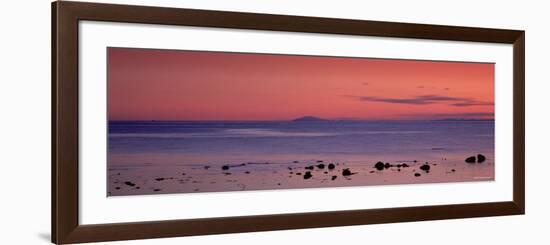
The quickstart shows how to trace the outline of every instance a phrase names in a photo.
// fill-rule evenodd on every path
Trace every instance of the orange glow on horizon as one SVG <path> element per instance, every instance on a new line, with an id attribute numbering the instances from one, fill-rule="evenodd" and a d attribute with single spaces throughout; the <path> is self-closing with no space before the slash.
<path id="1" fill-rule="evenodd" d="M 463 118 L 472 119 L 492 119 L 494 112 L 494 64 L 453 62 L 307 56 L 165 50 L 108 48 L 108 100 L 109 120 L 288 120 L 308 115 L 328 119 L 359 119 L 378 120 Z"/>

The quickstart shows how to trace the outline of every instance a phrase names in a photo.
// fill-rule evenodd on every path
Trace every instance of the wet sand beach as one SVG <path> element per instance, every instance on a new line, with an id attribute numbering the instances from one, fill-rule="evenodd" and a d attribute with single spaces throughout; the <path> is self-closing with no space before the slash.
<path id="1" fill-rule="evenodd" d="M 156 166 L 152 164 L 145 164 L 138 167 L 114 168 L 109 170 L 109 196 L 156 194 L 213 192 L 259 190 L 356 186 L 366 186 L 396 184 L 434 183 L 476 181 L 489 181 L 494 180 L 494 163 L 492 158 L 486 159 L 479 163 L 475 159 L 473 163 L 466 162 L 467 155 L 464 159 L 452 159 L 442 158 L 438 161 L 434 160 L 428 161 L 414 160 L 394 162 L 367 162 L 361 163 L 327 162 L 323 160 L 301 161 L 295 161 L 283 163 L 261 162 L 238 163 L 218 165 L 200 165 Z"/>

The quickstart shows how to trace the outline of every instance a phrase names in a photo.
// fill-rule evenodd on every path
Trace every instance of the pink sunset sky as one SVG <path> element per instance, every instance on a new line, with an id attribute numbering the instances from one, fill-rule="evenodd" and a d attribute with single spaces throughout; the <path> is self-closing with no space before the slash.
<path id="1" fill-rule="evenodd" d="M 308 56 L 165 50 L 118 48 L 108 48 L 108 100 L 109 120 L 289 120 L 307 115 L 330 119 L 354 119 L 377 120 L 423 119 L 465 118 L 470 119 L 492 119 L 494 114 L 494 64 L 483 63 L 449 62 Z"/>

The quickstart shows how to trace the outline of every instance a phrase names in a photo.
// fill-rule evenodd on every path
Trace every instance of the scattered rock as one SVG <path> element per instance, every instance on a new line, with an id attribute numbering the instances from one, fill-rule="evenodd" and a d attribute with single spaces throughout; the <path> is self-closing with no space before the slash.
<path id="1" fill-rule="evenodd" d="M 419 173 L 415 173 L 414 176 L 417 177 L 421 176 L 421 174 Z"/>
<path id="2" fill-rule="evenodd" d="M 455 169 L 451 169 L 452 173 L 453 172 L 457 171 Z"/>
<path id="3" fill-rule="evenodd" d="M 331 177 L 331 180 L 335 180 L 337 177 L 338 176 L 334 175 Z"/>
<path id="4" fill-rule="evenodd" d="M 374 173 L 376 171 L 370 171 L 370 173 Z"/>
<path id="5" fill-rule="evenodd" d="M 288 167 L 288 170 L 292 170 L 292 168 L 290 167 Z"/>
<path id="6" fill-rule="evenodd" d="M 477 163 L 483 163 L 486 159 L 486 157 L 484 155 L 480 154 L 478 154 L 477 157 Z"/>
<path id="7" fill-rule="evenodd" d="M 413 160 L 414 163 L 417 163 L 417 160 Z"/>
<path id="8" fill-rule="evenodd" d="M 314 166 L 308 166 L 304 168 L 308 170 L 313 170 L 314 168 Z"/>
<path id="9" fill-rule="evenodd" d="M 304 179 L 308 179 L 312 177 L 312 175 L 310 171 L 307 171 L 304 175 L 303 177 Z"/>
<path id="10" fill-rule="evenodd" d="M 324 161 L 322 160 L 318 160 L 317 163 L 322 163 Z"/>
<path id="11" fill-rule="evenodd" d="M 476 162 L 476 158 L 475 156 L 471 156 L 465 159 L 466 164 L 467 163 L 474 163 Z"/>
<path id="12" fill-rule="evenodd" d="M 388 169 L 389 168 L 393 165 L 388 164 L 390 163 L 385 163 L 384 168 Z"/>
<path id="13" fill-rule="evenodd" d="M 333 163 L 329 163 L 331 164 L 328 164 L 328 169 L 331 170 L 335 168 L 335 165 Z"/>
<path id="14" fill-rule="evenodd" d="M 250 171 L 245 171 L 245 174 L 250 174 Z"/>
<path id="15" fill-rule="evenodd" d="M 426 171 L 427 173 L 430 169 L 430 165 L 426 164 L 425 164 L 421 166 L 420 165 L 420 169 Z"/>
<path id="16" fill-rule="evenodd" d="M 229 170 L 229 166 L 227 165 L 223 165 L 222 168 L 222 170 Z"/>
<path id="17" fill-rule="evenodd" d="M 223 174 L 225 175 L 230 175 L 232 174 L 227 172 L 225 173 Z"/>
<path id="18" fill-rule="evenodd" d="M 385 165 L 383 164 L 385 163 L 383 163 L 379 161 L 380 162 L 377 162 L 374 166 L 376 169 L 380 171 L 383 170 Z"/>
<path id="19" fill-rule="evenodd" d="M 297 175 L 301 175 L 303 174 L 299 172 L 297 173 L 295 174 Z"/>
<path id="20" fill-rule="evenodd" d="M 166 179 L 164 178 L 157 178 L 154 180 L 158 181 L 162 181 Z"/>
<path id="21" fill-rule="evenodd" d="M 324 169 L 325 168 L 325 164 L 319 164 L 318 163 L 317 168 L 321 169 Z"/>
<path id="22" fill-rule="evenodd" d="M 299 163 L 299 161 L 293 161 L 293 163 Z"/>
<path id="23" fill-rule="evenodd" d="M 207 165 L 203 167 L 205 168 L 203 169 L 207 170 L 211 167 Z"/>
<path id="24" fill-rule="evenodd" d="M 115 187 L 116 190 L 120 190 L 122 188 L 118 187 Z"/>
<path id="25" fill-rule="evenodd" d="M 125 184 L 129 186 L 133 186 L 131 187 L 135 186 L 135 184 L 129 181 L 126 181 Z"/>
<path id="26" fill-rule="evenodd" d="M 405 163 L 404 163 L 400 165 L 402 166 L 401 167 L 405 168 L 409 167 L 409 165 Z"/>
<path id="27" fill-rule="evenodd" d="M 155 192 L 161 191 L 161 189 L 154 189 Z"/>

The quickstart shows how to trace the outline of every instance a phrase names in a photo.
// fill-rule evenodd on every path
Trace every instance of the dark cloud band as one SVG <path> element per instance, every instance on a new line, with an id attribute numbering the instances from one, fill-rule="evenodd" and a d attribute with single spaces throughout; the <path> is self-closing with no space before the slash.
<path id="1" fill-rule="evenodd" d="M 469 98 L 455 97 L 436 95 L 423 95 L 410 98 L 391 98 L 387 97 L 365 96 L 350 96 L 358 99 L 362 101 L 379 102 L 385 103 L 402 104 L 422 105 L 438 103 L 447 103 L 451 106 L 461 107 L 474 106 L 489 106 L 495 104 L 491 102 L 480 101 Z"/>

